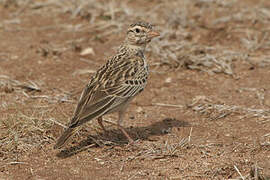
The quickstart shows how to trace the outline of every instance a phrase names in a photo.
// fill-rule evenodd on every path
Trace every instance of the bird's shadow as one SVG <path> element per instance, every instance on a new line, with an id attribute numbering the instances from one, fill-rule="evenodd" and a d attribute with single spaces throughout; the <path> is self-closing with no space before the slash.
<path id="1" fill-rule="evenodd" d="M 56 156 L 60 158 L 67 158 L 77 154 L 80 152 L 87 150 L 91 147 L 96 146 L 94 147 L 99 146 L 98 139 L 102 139 L 102 141 L 108 141 L 119 146 L 123 146 L 127 144 L 128 142 L 126 138 L 118 128 L 113 128 L 115 129 L 111 129 L 106 132 L 93 136 L 88 136 L 88 138 L 87 139 L 82 141 L 77 145 L 60 151 Z M 155 123 L 148 126 L 142 127 L 132 127 L 126 128 L 127 131 L 131 136 L 134 140 L 149 140 L 148 138 L 151 136 L 160 135 L 164 135 L 169 133 L 172 127 L 188 127 L 191 125 L 187 122 L 183 121 L 174 119 L 175 118 L 167 118 Z"/>

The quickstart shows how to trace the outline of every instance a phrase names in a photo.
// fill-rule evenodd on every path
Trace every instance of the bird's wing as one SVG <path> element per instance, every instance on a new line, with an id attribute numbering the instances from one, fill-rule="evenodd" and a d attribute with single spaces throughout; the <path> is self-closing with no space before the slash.
<path id="1" fill-rule="evenodd" d="M 133 97 L 139 93 L 143 90 L 146 84 L 148 74 L 145 70 L 145 66 L 141 58 L 137 56 L 133 56 L 128 59 L 119 60 L 114 62 L 109 62 L 99 70 L 84 90 L 81 96 L 73 117 L 70 123 L 70 126 L 75 127 L 80 125 L 92 119 L 103 115 L 124 103 L 129 99 Z"/>

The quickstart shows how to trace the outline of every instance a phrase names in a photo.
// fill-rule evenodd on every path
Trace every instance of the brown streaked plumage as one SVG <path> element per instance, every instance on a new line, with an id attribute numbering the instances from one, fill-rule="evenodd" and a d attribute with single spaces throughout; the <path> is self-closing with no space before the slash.
<path id="1" fill-rule="evenodd" d="M 145 88 L 148 76 L 148 67 L 144 55 L 144 51 L 146 44 L 150 42 L 153 37 L 160 36 L 158 32 L 154 31 L 151 24 L 143 22 L 131 24 L 128 30 L 126 38 L 123 44 L 119 48 L 116 55 L 109 59 L 106 64 L 99 69 L 92 78 L 83 91 L 68 127 L 57 141 L 54 147 L 55 149 L 63 147 L 67 140 L 79 130 L 79 126 L 95 118 L 97 118 L 102 129 L 105 129 L 102 123 L 102 116 L 109 113 L 115 112 L 119 112 L 119 118 L 117 124 L 119 128 L 128 139 L 130 143 L 133 143 L 132 139 L 121 125 L 124 114 L 130 101 Z"/>

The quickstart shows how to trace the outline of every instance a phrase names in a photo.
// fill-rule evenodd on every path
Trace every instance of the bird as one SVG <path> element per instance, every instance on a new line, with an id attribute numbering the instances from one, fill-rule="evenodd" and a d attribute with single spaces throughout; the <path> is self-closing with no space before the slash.
<path id="1" fill-rule="evenodd" d="M 125 39 L 116 52 L 116 54 L 110 58 L 108 60 L 102 67 L 98 69 L 87 84 L 82 92 L 72 117 L 66 128 L 54 145 L 54 149 L 61 149 L 67 142 L 79 129 L 81 125 L 94 119 L 97 119 L 98 123 L 103 130 L 107 131 L 103 124 L 103 116 L 111 113 L 118 112 L 118 118 L 117 125 L 127 139 L 129 144 L 133 144 L 134 140 L 130 136 L 122 125 L 122 122 L 128 106 L 134 97 L 141 93 L 144 89 L 147 83 L 149 72 L 149 68 L 144 53 L 147 44 L 149 44 L 153 38 L 160 36 L 159 32 L 154 30 L 153 25 L 147 22 L 139 21 L 128 26 Z"/>

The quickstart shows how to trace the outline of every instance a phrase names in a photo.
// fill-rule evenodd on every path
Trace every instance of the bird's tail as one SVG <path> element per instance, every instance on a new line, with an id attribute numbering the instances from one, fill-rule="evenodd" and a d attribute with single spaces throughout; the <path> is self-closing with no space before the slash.
<path id="1" fill-rule="evenodd" d="M 67 142 L 69 138 L 73 136 L 78 130 L 78 128 L 77 127 L 73 128 L 75 127 L 68 127 L 57 141 L 54 147 L 54 149 L 59 149 L 63 147 Z"/>

